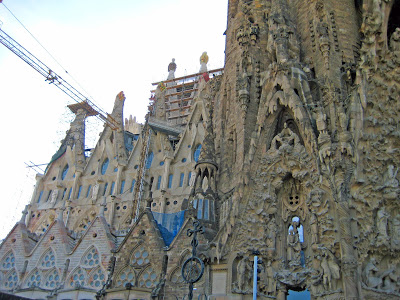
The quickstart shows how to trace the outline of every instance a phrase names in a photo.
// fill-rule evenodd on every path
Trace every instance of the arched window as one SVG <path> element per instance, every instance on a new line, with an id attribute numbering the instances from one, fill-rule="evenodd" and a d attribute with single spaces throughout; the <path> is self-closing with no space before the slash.
<path id="1" fill-rule="evenodd" d="M 5 279 L 2 285 L 7 289 L 12 289 L 16 288 L 16 287 L 18 283 L 18 275 L 15 269 L 6 274 Z"/>
<path id="2" fill-rule="evenodd" d="M 30 274 L 27 279 L 26 284 L 27 287 L 40 287 L 41 283 L 41 273 L 38 269 L 34 269 Z"/>
<path id="3" fill-rule="evenodd" d="M 79 268 L 74 271 L 74 272 L 70 277 L 70 286 L 72 287 L 76 287 L 77 285 L 82 286 L 86 285 L 85 284 L 85 272 L 83 272 L 81 268 Z"/>
<path id="4" fill-rule="evenodd" d="M 142 266 L 148 264 L 149 262 L 149 253 L 145 248 L 144 246 L 140 246 L 136 248 L 131 259 L 131 263 L 134 265 L 138 266 Z"/>
<path id="5" fill-rule="evenodd" d="M 92 246 L 86 253 L 83 257 L 81 263 L 81 264 L 83 267 L 92 268 L 100 264 L 100 257 L 98 252 L 96 248 Z"/>
<path id="6" fill-rule="evenodd" d="M 147 267 L 142 273 L 139 278 L 138 285 L 139 287 L 146 288 L 150 288 L 154 287 L 156 283 L 157 275 L 155 271 L 150 267 Z"/>
<path id="7" fill-rule="evenodd" d="M 89 198 L 91 189 L 92 186 L 90 184 L 87 190 L 86 198 Z"/>
<path id="8" fill-rule="evenodd" d="M 15 264 L 15 257 L 13 253 L 14 252 L 9 252 L 3 259 L 1 263 L 1 270 L 9 270 L 13 268 L 14 268 Z"/>
<path id="9" fill-rule="evenodd" d="M 67 164 L 66 164 L 63 170 L 61 175 L 61 179 L 64 180 L 67 174 L 69 169 L 69 165 Z"/>
<path id="10" fill-rule="evenodd" d="M 52 249 L 49 249 L 42 257 L 40 262 L 39 265 L 40 265 L 42 269 L 49 269 L 55 266 L 55 257 L 54 253 Z"/>
<path id="11" fill-rule="evenodd" d="M 124 193 L 125 180 L 123 180 L 121 181 L 120 194 L 122 194 Z"/>
<path id="12" fill-rule="evenodd" d="M 98 288 L 102 287 L 105 283 L 106 279 L 106 277 L 103 271 L 99 266 L 98 268 L 93 271 L 92 272 L 90 276 L 88 281 L 88 285 L 94 288 Z"/>
<path id="13" fill-rule="evenodd" d="M 109 160 L 110 159 L 106 158 L 103 163 L 101 167 L 101 174 L 103 175 L 105 174 L 109 164 Z"/>
<path id="14" fill-rule="evenodd" d="M 152 163 L 152 161 L 154 157 L 154 153 L 152 152 L 150 152 L 146 161 L 146 166 L 145 164 L 146 169 L 149 169 Z"/>
<path id="15" fill-rule="evenodd" d="M 57 269 L 52 269 L 47 275 L 47 276 L 45 280 L 45 288 L 53 289 L 59 286 L 60 285 L 60 281 L 61 279 Z"/>
<path id="16" fill-rule="evenodd" d="M 132 268 L 128 267 L 126 267 L 121 271 L 117 277 L 116 286 L 119 287 L 125 287 L 125 286 L 127 283 L 131 283 L 132 286 L 134 286 L 136 277 L 135 272 Z"/>
<path id="17" fill-rule="evenodd" d="M 193 157 L 195 162 L 198 162 L 199 159 L 202 146 L 201 144 L 198 144 L 195 149 L 194 154 L 193 152 Z"/>

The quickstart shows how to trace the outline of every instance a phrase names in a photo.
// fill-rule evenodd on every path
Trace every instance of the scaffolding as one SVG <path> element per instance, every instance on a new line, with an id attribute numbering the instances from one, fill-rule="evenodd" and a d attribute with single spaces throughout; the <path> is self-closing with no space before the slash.
<path id="1" fill-rule="evenodd" d="M 162 83 L 166 86 L 165 101 L 165 108 L 167 121 L 172 125 L 184 126 L 190 113 L 190 109 L 193 103 L 193 99 L 197 93 L 199 81 L 201 77 L 205 73 L 197 73 L 165 81 L 152 83 L 153 87 Z M 208 75 L 213 77 L 222 75 L 224 68 L 219 68 L 207 72 Z M 155 100 L 154 95 L 149 99 L 151 100 Z M 152 90 L 153 95 L 155 90 Z"/>

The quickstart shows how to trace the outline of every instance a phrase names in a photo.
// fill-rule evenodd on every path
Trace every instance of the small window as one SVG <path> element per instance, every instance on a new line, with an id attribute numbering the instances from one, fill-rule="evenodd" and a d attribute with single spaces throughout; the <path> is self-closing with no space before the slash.
<path id="1" fill-rule="evenodd" d="M 78 191 L 77 199 L 81 198 L 80 197 L 80 196 L 82 189 L 82 185 L 80 185 Z"/>
<path id="2" fill-rule="evenodd" d="M 200 143 L 199 145 L 197 145 L 193 154 L 194 161 L 197 162 L 198 162 L 199 159 L 202 146 Z"/>
<path id="3" fill-rule="evenodd" d="M 133 178 L 130 190 L 131 194 L 132 193 L 134 189 L 136 180 L 134 179 Z"/>
<path id="4" fill-rule="evenodd" d="M 47 197 L 46 202 L 49 201 L 50 198 L 52 193 L 52 190 L 50 190 Z"/>
<path id="5" fill-rule="evenodd" d="M 149 154 L 146 161 L 146 169 L 149 169 L 151 167 L 152 161 L 154 157 L 154 153 L 152 152 L 150 153 Z"/>
<path id="6" fill-rule="evenodd" d="M 181 162 L 184 163 L 185 163 L 187 159 L 186 158 L 182 158 Z"/>
<path id="7" fill-rule="evenodd" d="M 121 183 L 120 194 L 123 194 L 124 192 L 124 190 L 125 180 L 122 180 Z"/>
<path id="8" fill-rule="evenodd" d="M 70 188 L 68 196 L 68 200 L 70 200 L 72 192 L 72 188 Z"/>
<path id="9" fill-rule="evenodd" d="M 63 191 L 62 198 L 63 199 L 64 199 L 67 189 L 66 187 Z"/>
<path id="10" fill-rule="evenodd" d="M 160 189 L 162 176 L 158 176 L 157 186 L 157 190 L 159 190 Z"/>
<path id="11" fill-rule="evenodd" d="M 209 220 L 209 201 L 208 199 L 204 199 L 204 218 L 205 220 Z"/>
<path id="12" fill-rule="evenodd" d="M 101 174 L 103 175 L 105 174 L 109 164 L 109 160 L 110 159 L 106 158 L 103 163 L 101 167 Z"/>
<path id="13" fill-rule="evenodd" d="M 114 167 L 114 172 L 117 172 L 118 170 L 117 166 L 115 169 Z"/>
<path id="14" fill-rule="evenodd" d="M 173 176 L 171 173 L 168 178 L 168 188 L 171 189 L 172 187 Z"/>
<path id="15" fill-rule="evenodd" d="M 164 161 L 162 161 L 158 164 L 161 166 L 165 165 L 164 164 Z"/>
<path id="16" fill-rule="evenodd" d="M 180 180 L 179 187 L 182 187 L 183 185 L 184 179 L 184 175 L 183 171 L 180 175 Z"/>
<path id="17" fill-rule="evenodd" d="M 39 195 L 37 203 L 38 202 L 39 204 L 43 195 L 43 191 L 41 191 Z"/>
<path id="18" fill-rule="evenodd" d="M 61 179 L 64 180 L 67 174 L 69 169 L 69 165 L 67 164 L 66 164 L 62 172 Z"/>
<path id="19" fill-rule="evenodd" d="M 189 187 L 190 183 L 192 172 L 189 172 L 188 175 L 188 179 L 187 184 Z"/>
<path id="20" fill-rule="evenodd" d="M 198 219 L 202 219 L 203 211 L 203 199 L 199 199 L 198 201 L 197 216 Z"/>
<path id="21" fill-rule="evenodd" d="M 115 184 L 114 180 L 111 185 L 111 188 L 110 195 L 113 195 Z"/>
<path id="22" fill-rule="evenodd" d="M 108 183 L 105 183 L 103 194 L 104 197 L 105 195 L 108 187 Z"/>
<path id="23" fill-rule="evenodd" d="M 89 198 L 91 189 L 91 187 L 93 186 L 89 185 L 87 191 L 86 198 Z"/>

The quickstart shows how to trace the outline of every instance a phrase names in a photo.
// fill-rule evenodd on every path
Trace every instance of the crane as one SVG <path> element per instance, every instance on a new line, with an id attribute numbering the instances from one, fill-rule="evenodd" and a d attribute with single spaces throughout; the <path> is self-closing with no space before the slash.
<path id="1" fill-rule="evenodd" d="M 0 28 L 0 43 L 6 47 L 19 57 L 44 77 L 47 82 L 53 84 L 76 102 L 78 103 L 73 106 L 78 106 L 84 109 L 88 112 L 88 116 L 97 116 L 102 121 L 106 123 L 111 129 L 115 130 L 119 127 L 115 119 L 110 115 L 104 112 L 100 107 L 95 104 L 66 81 L 60 76 L 53 71 L 41 61 L 6 33 Z"/>

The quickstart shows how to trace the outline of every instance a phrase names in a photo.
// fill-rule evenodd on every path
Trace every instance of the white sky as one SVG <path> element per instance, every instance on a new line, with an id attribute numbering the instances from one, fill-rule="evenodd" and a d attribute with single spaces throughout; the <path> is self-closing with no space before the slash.
<path id="1" fill-rule="evenodd" d="M 72 78 L 47 54 L 11 15 L 4 6 L 0 3 L 0 19 L 3 23 L 1 29 L 23 46 L 74 87 L 93 98 L 95 103 L 107 112 L 111 112 L 115 96 L 122 90 L 127 98 L 125 102 L 125 118 L 131 114 L 137 117 L 138 121 L 143 122 L 146 113 L 152 82 L 163 80 L 168 76 L 167 67 L 172 58 L 176 58 L 176 77 L 198 72 L 200 67 L 199 56 L 206 50 L 209 56 L 208 70 L 223 67 L 227 8 L 227 0 L 116 0 L 112 1 L 94 0 L 3 0 L 3 2 L 68 72 Z M 0 238 L 4 238 L 20 217 L 24 206 L 30 202 L 35 182 L 35 171 L 26 167 L 25 162 L 38 164 L 47 163 L 59 147 L 71 120 L 71 115 L 65 106 L 73 101 L 60 90 L 44 81 L 43 77 L 8 49 L 0 43 L 0 100 L 2 105 L 0 121 L 1 144 L 0 199 Z M 97 137 L 97 133 L 87 132 L 87 139 Z M 81 91 L 80 84 L 87 92 Z"/>

